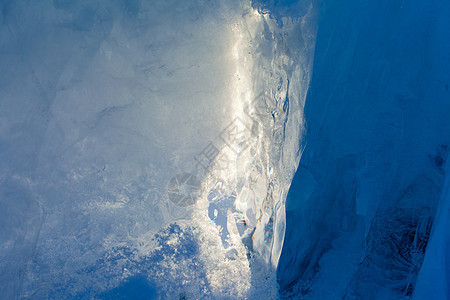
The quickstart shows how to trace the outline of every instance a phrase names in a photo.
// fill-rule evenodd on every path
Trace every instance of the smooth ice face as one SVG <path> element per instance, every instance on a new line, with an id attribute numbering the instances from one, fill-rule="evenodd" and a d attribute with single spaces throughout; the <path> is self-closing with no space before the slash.
<path id="1" fill-rule="evenodd" d="M 15 2 L 1 4 L 0 74 L 0 165 L 3 171 L 0 179 L 2 232 L 0 256 L 2 297 L 106 297 L 123 292 L 123 287 L 150 290 L 163 297 L 176 294 L 195 297 L 245 296 L 254 292 L 275 296 L 276 286 L 272 270 L 277 265 L 284 236 L 284 199 L 300 156 L 299 145 L 303 127 L 302 112 L 308 84 L 315 34 L 306 10 L 303 21 L 286 19 L 283 28 L 267 15 L 258 12 L 246 1 L 190 1 L 184 4 L 177 1 L 152 2 L 122 1 L 112 3 L 59 1 L 35 3 Z M 148 287 L 141 279 L 150 281 Z"/>

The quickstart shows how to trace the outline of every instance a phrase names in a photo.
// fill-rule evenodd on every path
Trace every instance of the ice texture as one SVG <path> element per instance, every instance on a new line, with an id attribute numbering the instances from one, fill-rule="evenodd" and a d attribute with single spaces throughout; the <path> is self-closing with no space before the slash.
<path id="1" fill-rule="evenodd" d="M 444 185 L 450 137 L 450 107 L 448 85 L 450 80 L 449 1 L 436 1 L 428 2 L 409 0 L 405 1 L 321 1 L 312 80 L 305 106 L 306 146 L 287 197 L 286 212 L 286 233 L 277 272 L 282 297 L 306 299 L 406 299 L 414 296 L 418 299 L 445 299 L 449 297 L 448 264 L 448 183 Z"/>
<path id="2" fill-rule="evenodd" d="M 315 36 L 314 20 L 310 5 L 303 7 L 301 17 L 284 16 L 283 20 L 245 1 L 147 1 L 131 0 L 101 1 L 18 1 L 0 1 L 0 165 L 2 172 L 0 176 L 0 298 L 52 299 L 133 297 L 142 293 L 149 298 L 191 298 L 196 299 L 265 297 L 276 298 L 278 293 L 275 272 L 283 241 L 285 221 L 284 201 L 301 154 L 301 138 L 304 130 L 303 109 L 310 78 Z"/>
<path id="3" fill-rule="evenodd" d="M 128 299 L 133 298 L 164 299 L 444 299 L 450 296 L 449 176 L 450 118 L 449 84 L 450 56 L 450 3 L 445 0 L 367 0 L 346 2 L 334 0 L 196 0 L 185 1 L 99 0 L 0 1 L 0 252 L 0 299 Z"/>

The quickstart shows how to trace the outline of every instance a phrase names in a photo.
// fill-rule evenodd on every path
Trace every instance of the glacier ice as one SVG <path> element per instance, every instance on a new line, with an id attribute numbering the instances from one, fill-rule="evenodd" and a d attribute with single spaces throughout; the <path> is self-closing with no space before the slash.
<path id="1" fill-rule="evenodd" d="M 445 0 L 343 1 L 329 0 L 239 0 L 145 1 L 139 0 L 89 1 L 0 1 L 0 186 L 0 299 L 82 298 L 107 299 L 123 298 L 176 299 L 444 299 L 449 297 L 448 150 L 450 143 L 449 63 L 450 5 Z"/>
<path id="2" fill-rule="evenodd" d="M 409 1 L 359 1 L 347 6 L 338 1 L 323 1 L 316 42 L 313 76 L 305 106 L 306 146 L 287 198 L 286 211 L 286 232 L 277 274 L 281 295 L 285 298 L 318 299 L 445 299 L 450 296 L 448 289 L 448 225 L 447 217 L 448 197 L 445 179 L 450 133 L 450 106 L 448 90 L 449 74 L 449 4 L 444 1 L 425 2 Z"/>
<path id="3" fill-rule="evenodd" d="M 248 1 L 150 1 L 128 0 L 107 2 L 54 0 L 38 2 L 1 1 L 0 64 L 3 71 L 0 80 L 1 202 L 1 298 L 88 298 L 129 297 L 141 291 L 151 297 L 178 297 L 197 298 L 277 296 L 275 272 L 284 236 L 284 199 L 299 160 L 303 127 L 303 107 L 309 83 L 315 34 L 311 6 L 304 7 L 301 18 L 285 17 L 283 24 Z"/>

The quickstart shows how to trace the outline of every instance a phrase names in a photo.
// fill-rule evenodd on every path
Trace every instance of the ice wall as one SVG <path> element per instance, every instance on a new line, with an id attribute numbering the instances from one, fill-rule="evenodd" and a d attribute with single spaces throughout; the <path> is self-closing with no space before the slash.
<path id="1" fill-rule="evenodd" d="M 417 285 L 417 299 L 434 299 L 431 295 L 448 296 L 446 263 L 448 255 L 445 208 L 435 218 L 438 207 L 446 207 L 447 196 L 442 196 L 450 136 L 449 67 L 449 4 L 445 1 L 409 1 L 316 1 L 321 9 L 319 21 L 312 81 L 305 105 L 306 147 L 289 192 L 286 207 L 286 234 L 277 273 L 282 296 L 309 299 L 397 299 L 412 296 Z M 421 267 L 423 271 L 417 280 Z"/>
<path id="2" fill-rule="evenodd" d="M 304 129 L 303 108 L 310 78 L 315 36 L 314 15 L 310 3 L 295 4 L 295 16 L 262 4 L 253 6 L 249 1 L 71 1 L 0 1 L 0 139 L 0 227 L 0 298 L 104 298 L 146 296 L 150 298 L 216 298 L 277 297 L 275 271 L 282 247 L 285 227 L 285 198 L 301 154 L 301 137 Z"/>
<path id="3" fill-rule="evenodd" d="M 450 293 L 449 284 L 450 256 L 449 245 L 450 239 L 448 231 L 450 219 L 449 212 L 450 212 L 449 179 L 449 161 L 446 166 L 447 174 L 437 212 L 434 220 L 430 239 L 426 251 L 422 266 L 417 279 L 416 287 L 413 293 L 413 299 L 448 299 Z"/>
<path id="4" fill-rule="evenodd" d="M 1 194 L 2 245 L 1 250 L 1 298 L 24 297 L 37 298 L 70 297 L 87 291 L 94 294 L 114 286 L 133 274 L 125 266 L 130 257 L 112 259 L 122 246 L 145 253 L 154 247 L 153 235 L 171 222 L 189 217 L 190 211 L 169 201 L 167 194 L 167 182 L 186 164 L 194 164 L 192 157 L 198 153 L 205 142 L 214 137 L 231 118 L 225 112 L 230 110 L 228 88 L 234 77 L 228 45 L 233 42 L 224 29 L 241 6 L 236 2 L 223 7 L 219 1 L 206 5 L 200 0 L 183 4 L 176 1 L 143 2 L 139 1 L 114 1 L 106 3 L 99 1 L 1 1 L 1 88 L 0 92 Z"/>

